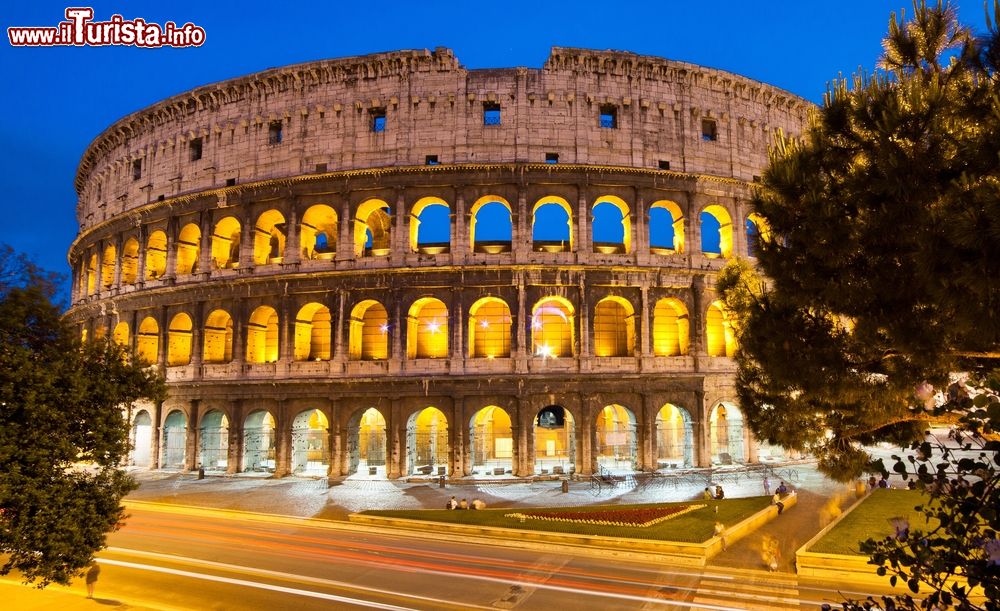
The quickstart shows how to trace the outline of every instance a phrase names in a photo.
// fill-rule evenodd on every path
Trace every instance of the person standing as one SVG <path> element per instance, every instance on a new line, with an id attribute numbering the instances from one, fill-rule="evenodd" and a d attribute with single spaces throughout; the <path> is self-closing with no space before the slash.
<path id="1" fill-rule="evenodd" d="M 92 600 L 96 584 L 100 572 L 100 568 L 96 561 L 92 561 L 85 577 L 85 581 L 87 589 L 87 598 Z"/>
<path id="2" fill-rule="evenodd" d="M 763 487 L 765 494 L 765 496 L 769 496 L 771 495 L 770 488 L 770 483 L 768 478 L 766 474 L 763 479 Z"/>

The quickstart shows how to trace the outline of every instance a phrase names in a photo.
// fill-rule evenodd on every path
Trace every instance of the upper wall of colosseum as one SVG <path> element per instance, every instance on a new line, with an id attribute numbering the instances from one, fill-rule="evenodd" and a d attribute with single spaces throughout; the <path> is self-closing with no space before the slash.
<path id="1" fill-rule="evenodd" d="M 78 219 L 83 230 L 120 213 L 163 198 L 264 179 L 373 167 L 496 162 L 543 162 L 555 155 L 560 163 L 642 167 L 753 180 L 767 162 L 767 148 L 777 130 L 792 134 L 801 133 L 811 103 L 773 87 L 720 70 L 617 51 L 597 51 L 556 47 L 541 69 L 525 68 L 471 70 L 462 67 L 449 49 L 403 51 L 293 65 L 200 87 L 126 116 L 102 132 L 83 153 L 76 180 Z"/>

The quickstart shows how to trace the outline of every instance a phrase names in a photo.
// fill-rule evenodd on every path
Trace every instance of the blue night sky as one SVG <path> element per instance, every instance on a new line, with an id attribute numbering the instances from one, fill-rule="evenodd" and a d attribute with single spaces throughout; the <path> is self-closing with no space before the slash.
<path id="1" fill-rule="evenodd" d="M 12 48 L 5 39 L 0 45 L 0 62 L 5 86 L 0 101 L 0 189 L 4 214 L 0 239 L 29 254 L 44 267 L 68 274 L 66 251 L 76 233 L 74 179 L 77 162 L 88 143 L 114 120 L 162 99 L 200 85 L 285 64 L 408 48 L 450 47 L 467 68 L 542 66 L 552 45 L 625 50 L 720 68 L 774 85 L 818 103 L 830 78 L 875 65 L 891 11 L 912 6 L 907 0 L 780 1 L 652 2 L 427 2 L 414 3 L 374 2 L 99 2 L 75 4 L 94 7 L 96 20 L 106 20 L 115 12 L 153 22 L 192 22 L 205 28 L 207 40 L 203 47 L 186 49 L 92 48 Z M 8 26 L 53 26 L 62 20 L 66 3 L 38 1 L 5 6 L 0 20 L 5 32 Z M 957 2 L 962 20 L 981 32 L 985 27 L 982 1 Z"/>

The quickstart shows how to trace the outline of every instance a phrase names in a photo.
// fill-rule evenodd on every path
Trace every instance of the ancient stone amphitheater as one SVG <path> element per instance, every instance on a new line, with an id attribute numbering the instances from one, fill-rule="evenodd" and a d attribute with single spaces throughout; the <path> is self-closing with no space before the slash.
<path id="1" fill-rule="evenodd" d="M 191 90 L 124 117 L 99 135 L 83 155 L 76 178 L 80 233 L 68 252 L 74 276 L 71 317 L 86 338 L 110 334 L 167 376 L 169 399 L 133 412 L 134 465 L 168 469 L 369 477 L 563 474 L 654 470 L 757 461 L 780 453 L 780 448 L 759 448 L 745 429 L 733 393 L 732 331 L 713 287 L 717 272 L 731 256 L 751 256 L 762 226 L 746 205 L 775 132 L 800 133 L 810 104 L 779 89 L 719 70 L 627 53 L 555 48 L 543 67 L 469 70 L 448 49 L 403 51 L 283 67 Z"/>

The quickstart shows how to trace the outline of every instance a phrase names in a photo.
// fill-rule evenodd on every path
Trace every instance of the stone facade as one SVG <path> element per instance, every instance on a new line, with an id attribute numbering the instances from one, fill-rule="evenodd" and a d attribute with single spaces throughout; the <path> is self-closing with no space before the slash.
<path id="1" fill-rule="evenodd" d="M 171 393 L 166 403 L 149 407 L 149 465 L 192 469 L 204 462 L 207 414 L 224 415 L 223 463 L 230 473 L 247 469 L 247 421 L 263 411 L 275 421 L 271 469 L 279 475 L 297 470 L 297 415 L 317 409 L 325 422 L 318 460 L 333 477 L 357 469 L 359 414 L 374 407 L 385 421 L 385 476 L 399 477 L 416 471 L 414 416 L 432 405 L 447 419 L 445 471 L 455 476 L 477 472 L 472 449 L 477 413 L 496 406 L 510 416 L 508 470 L 520 476 L 539 472 L 538 412 L 553 405 L 568 413 L 572 470 L 592 474 L 613 447 L 631 447 L 630 464 L 637 470 L 757 459 L 755 445 L 738 424 L 725 317 L 716 302 L 713 279 L 728 257 L 752 255 L 754 221 L 746 204 L 775 130 L 800 133 L 810 104 L 783 91 L 721 71 L 632 54 L 556 48 L 542 69 L 466 70 L 448 50 L 398 52 L 290 66 L 199 88 L 125 117 L 100 134 L 83 156 L 76 181 L 81 232 L 68 253 L 74 272 L 71 317 L 88 336 L 113 333 L 165 372 Z M 566 242 L 548 243 L 533 238 L 533 220 L 540 205 L 553 203 L 566 211 L 569 233 Z M 668 404 L 683 412 L 686 459 L 665 461 L 662 410 Z M 476 241 L 476 225 L 485 203 L 505 206 L 511 225 L 509 240 Z M 569 349 L 550 359 L 540 305 L 550 301 L 563 309 Z M 508 333 L 483 355 L 474 310 L 492 298 Z M 430 204 L 448 207 L 450 240 L 444 244 L 419 242 L 421 211 Z M 606 201 L 621 211 L 622 239 L 617 245 L 594 241 L 594 208 Z M 375 302 L 384 308 L 384 353 L 367 334 L 366 308 Z M 701 252 L 704 213 L 717 221 L 720 252 Z M 653 243 L 654 212 L 667 210 L 673 243 Z M 607 405 L 625 409 L 621 432 L 602 421 Z M 168 430 L 183 437 L 183 448 L 164 461 Z M 442 318 L 421 318 L 421 304 L 432 302 Z M 737 444 L 720 430 L 720 421 L 742 438 Z"/>

